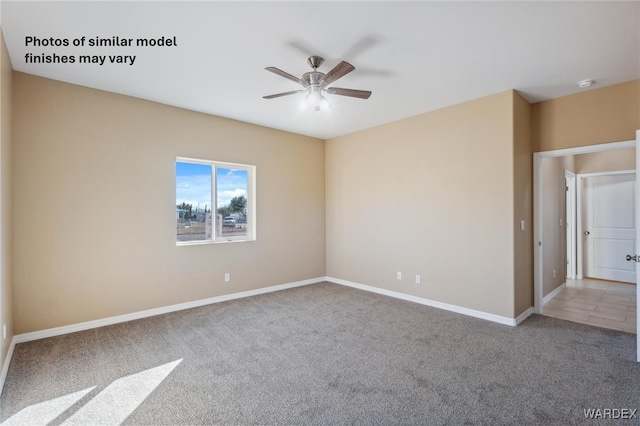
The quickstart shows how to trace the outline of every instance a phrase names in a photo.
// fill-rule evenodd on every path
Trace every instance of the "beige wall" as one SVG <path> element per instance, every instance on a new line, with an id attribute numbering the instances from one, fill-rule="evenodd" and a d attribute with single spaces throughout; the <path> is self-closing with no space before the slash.
<path id="1" fill-rule="evenodd" d="M 12 166 L 11 160 L 12 136 L 12 67 L 1 29 L 0 32 L 0 236 L 0 339 L 2 339 L 2 327 L 5 323 L 7 327 L 7 335 L 0 346 L 0 369 L 3 366 L 13 334 L 12 295 L 12 200 L 11 170 Z"/>
<path id="2" fill-rule="evenodd" d="M 533 138 L 534 152 L 545 151 L 635 139 L 635 131 L 640 128 L 640 80 L 635 80 L 630 82 L 587 91 L 576 94 L 538 103 L 533 105 Z"/>
<path id="3" fill-rule="evenodd" d="M 636 166 L 636 157 L 635 148 L 616 150 L 585 154 L 575 155 L 575 172 L 579 174 L 582 173 L 591 173 L 615 171 L 628 170 L 635 170 Z"/>
<path id="4" fill-rule="evenodd" d="M 518 316 L 533 306 L 533 184 L 531 134 L 531 105 L 514 91 L 513 96 L 513 124 L 514 128 L 513 137 L 514 155 L 513 159 L 514 199 L 513 209 L 514 215 L 513 221 L 514 227 L 514 295 L 515 316 Z M 521 221 L 524 221 L 524 230 L 521 229 Z"/>
<path id="5" fill-rule="evenodd" d="M 373 286 L 507 317 L 514 318 L 514 204 L 513 91 L 502 93 L 327 141 L 326 151 L 327 231 L 327 276 Z M 421 274 L 422 284 L 415 284 L 415 274 Z M 401 281 L 396 280 L 396 271 L 404 273 Z"/>
<path id="6" fill-rule="evenodd" d="M 14 72 L 14 123 L 13 184 L 3 179 L 3 201 L 14 191 L 14 284 L 13 305 L 16 334 L 326 275 L 513 318 L 532 305 L 531 151 L 630 139 L 632 126 L 640 128 L 640 81 L 633 82 L 530 105 L 513 90 L 335 139 L 323 141 Z M 176 155 L 257 165 L 258 183 L 258 242 L 176 248 L 174 241 L 174 188 L 174 162 Z M 10 320 L 10 292 L 1 314 Z M 232 283 L 223 283 L 223 273 L 231 272 Z M 11 84 L 11 72 L 4 72 L 2 82 Z M 289 226 L 272 226 L 286 217 Z M 395 280 L 396 271 L 403 271 L 403 281 Z M 422 284 L 414 284 L 415 274 L 422 275 Z M 3 136 L 7 129 L 3 107 Z M 525 231 L 520 231 L 520 220 L 525 220 Z"/>
<path id="7" fill-rule="evenodd" d="M 575 171 L 575 156 L 565 156 L 563 157 L 541 158 L 542 194 L 541 192 L 542 214 L 543 270 L 542 276 L 543 290 L 543 296 L 547 295 L 566 281 L 566 220 L 565 205 L 566 197 L 564 171 Z"/>
<path id="8" fill-rule="evenodd" d="M 325 276 L 324 141 L 310 138 L 19 73 L 14 73 L 14 305 L 15 333 L 23 333 L 253 289 Z M 250 164 L 257 166 L 257 241 L 175 247 L 175 160 L 177 156 Z M 224 283 L 223 276 L 230 272 L 232 282 Z"/>

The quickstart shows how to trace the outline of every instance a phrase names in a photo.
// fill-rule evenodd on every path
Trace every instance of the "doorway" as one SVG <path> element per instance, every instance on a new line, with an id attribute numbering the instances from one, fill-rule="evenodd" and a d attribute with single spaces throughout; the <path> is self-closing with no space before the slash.
<path id="1" fill-rule="evenodd" d="M 542 196 L 543 190 L 543 175 L 542 165 L 544 159 L 571 156 L 582 154 L 586 154 L 636 148 L 636 140 L 630 140 L 631 141 L 618 142 L 558 150 L 534 153 L 534 274 L 534 309 L 536 313 L 543 313 L 544 294 L 543 283 L 543 278 L 545 271 L 544 264 L 545 246 L 543 243 L 543 228 L 544 230 L 543 218 L 545 214 L 545 209 L 544 200 Z M 562 277 L 566 277 L 566 259 L 562 265 L 553 265 L 553 275 L 555 279 L 562 272 Z M 563 212 L 560 222 L 561 227 L 565 228 L 563 225 L 566 219 Z M 564 204 L 564 194 L 558 202 Z M 554 249 L 552 247 L 546 247 L 547 252 Z M 567 234 L 565 230 L 563 237 L 564 239 Z M 561 271 L 556 270 L 562 267 Z M 564 193 L 564 185 L 562 187 Z"/>

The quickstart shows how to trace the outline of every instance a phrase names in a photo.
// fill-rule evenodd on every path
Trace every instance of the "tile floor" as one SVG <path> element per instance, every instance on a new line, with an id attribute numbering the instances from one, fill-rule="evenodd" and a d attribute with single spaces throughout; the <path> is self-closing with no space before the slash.
<path id="1" fill-rule="evenodd" d="M 630 284 L 590 279 L 576 280 L 567 279 L 565 288 L 543 306 L 544 315 L 632 333 L 637 333 L 636 327 L 637 323 L 636 312 L 636 285 Z"/>

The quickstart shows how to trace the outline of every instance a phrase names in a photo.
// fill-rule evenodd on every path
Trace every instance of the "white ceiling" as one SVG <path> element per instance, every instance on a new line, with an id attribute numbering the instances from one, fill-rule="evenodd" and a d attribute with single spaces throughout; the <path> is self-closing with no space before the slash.
<path id="1" fill-rule="evenodd" d="M 581 91 L 575 82 L 588 78 L 597 80 L 592 89 L 640 78 L 640 2 L 527 2 L 397 2 L 266 1 L 254 2 L 178 2 L 78 1 L 66 2 L 2 1 L 1 24 L 14 70 L 324 139 L 335 137 L 514 88 L 532 103 Z M 263 70 L 271 65 L 298 76 L 310 70 L 305 59 L 312 54 L 325 57 L 325 64 L 318 70 L 326 72 L 343 59 L 357 68 L 333 85 L 373 91 L 369 101 L 331 95 L 332 109 L 327 112 L 301 111 L 298 106 L 300 94 L 265 101 L 261 96 L 301 88 L 295 83 Z M 24 46 L 26 36 L 67 39 L 104 37 L 141 38 L 176 37 L 178 47 L 137 48 L 43 47 Z M 26 53 L 70 55 L 136 55 L 135 64 L 25 64 Z"/>

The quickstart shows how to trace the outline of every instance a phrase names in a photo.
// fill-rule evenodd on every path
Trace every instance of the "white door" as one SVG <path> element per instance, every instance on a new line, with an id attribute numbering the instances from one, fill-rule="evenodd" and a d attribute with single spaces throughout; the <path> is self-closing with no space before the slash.
<path id="1" fill-rule="evenodd" d="M 602 175 L 583 178 L 584 190 L 584 208 L 585 220 L 583 228 L 583 236 L 585 260 L 585 268 L 584 273 L 586 277 L 636 283 L 636 262 L 626 262 L 626 255 L 634 251 L 636 242 L 635 173 L 620 174 Z"/>

